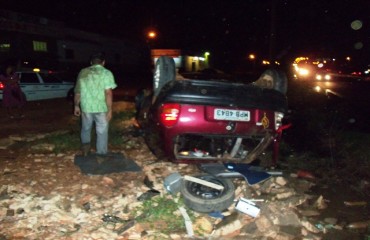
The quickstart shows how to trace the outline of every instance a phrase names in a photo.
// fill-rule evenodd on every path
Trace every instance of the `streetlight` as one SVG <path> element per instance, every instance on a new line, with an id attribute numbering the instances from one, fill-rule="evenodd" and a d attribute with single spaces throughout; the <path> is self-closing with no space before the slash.
<path id="1" fill-rule="evenodd" d="M 205 63 L 206 67 L 209 68 L 209 61 L 210 51 L 209 53 L 208 51 L 204 53 Z"/>
<path id="2" fill-rule="evenodd" d="M 157 37 L 157 33 L 153 30 L 151 30 L 147 33 L 147 37 L 150 39 L 155 39 Z"/>

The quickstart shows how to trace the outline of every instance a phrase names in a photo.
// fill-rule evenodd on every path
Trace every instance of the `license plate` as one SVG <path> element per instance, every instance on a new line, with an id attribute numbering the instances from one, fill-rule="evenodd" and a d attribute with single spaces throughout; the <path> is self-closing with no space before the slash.
<path id="1" fill-rule="evenodd" d="M 250 121 L 250 113 L 249 111 L 239 110 L 221 109 L 215 109 L 214 112 L 214 119 L 219 120 L 241 121 Z"/>

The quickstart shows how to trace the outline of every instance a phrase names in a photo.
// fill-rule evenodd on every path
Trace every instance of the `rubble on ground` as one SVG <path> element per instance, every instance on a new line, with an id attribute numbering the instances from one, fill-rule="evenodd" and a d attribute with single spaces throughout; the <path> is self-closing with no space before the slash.
<path id="1" fill-rule="evenodd" d="M 323 222 L 319 222 L 317 218 L 329 203 L 323 197 L 309 194 L 309 189 L 315 185 L 315 180 L 311 178 L 300 178 L 295 174 L 284 173 L 280 176 L 274 176 L 263 182 L 249 186 L 244 179 L 234 179 L 235 189 L 235 201 L 241 198 L 255 200 L 255 204 L 260 210 L 258 216 L 252 217 L 235 209 L 234 204 L 220 214 L 221 218 L 194 212 L 195 219 L 192 223 L 193 237 L 186 232 L 163 233 L 154 227 L 132 220 L 131 212 L 144 202 L 137 199 L 153 188 L 163 196 L 169 194 L 164 187 L 163 182 L 166 177 L 175 172 L 185 175 L 193 175 L 200 171 L 195 165 L 177 164 L 158 161 L 150 152 L 140 138 L 132 140 L 140 147 L 131 147 L 122 151 L 125 155 L 136 162 L 142 168 L 141 172 L 128 172 L 103 175 L 83 175 L 74 163 L 75 152 L 55 154 L 36 154 L 31 151 L 42 147 L 52 150 L 50 144 L 39 145 L 14 159 L 6 158 L 1 160 L 0 219 L 0 239 L 169 239 L 185 239 L 189 238 L 208 239 L 278 239 L 282 240 L 305 239 L 322 239 L 328 231 L 341 230 L 346 227 L 339 223 L 336 218 L 328 218 Z M 153 186 L 144 183 L 151 182 Z"/>

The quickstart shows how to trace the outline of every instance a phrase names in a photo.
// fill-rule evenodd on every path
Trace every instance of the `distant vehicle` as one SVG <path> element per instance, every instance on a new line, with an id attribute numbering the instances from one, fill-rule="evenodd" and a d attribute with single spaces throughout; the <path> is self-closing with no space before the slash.
<path id="1" fill-rule="evenodd" d="M 293 74 L 293 78 L 300 80 L 306 80 L 313 81 L 311 80 L 322 81 L 358 81 L 365 80 L 367 76 L 368 72 L 368 68 L 362 66 L 362 65 L 354 63 L 348 60 L 342 61 L 336 59 L 326 58 L 319 58 L 312 60 L 303 57 L 301 58 L 297 58 L 293 64 L 294 69 Z"/>
<path id="2" fill-rule="evenodd" d="M 73 95 L 73 90 L 75 83 L 70 80 L 68 81 L 64 79 L 66 77 L 63 73 L 50 71 L 44 71 L 37 69 L 30 70 L 24 70 L 15 72 L 19 75 L 20 81 L 20 85 L 22 90 L 26 96 L 27 101 L 31 101 L 51 99 L 60 98 L 71 98 Z M 3 97 L 3 85 L 0 81 L 0 101 Z"/>

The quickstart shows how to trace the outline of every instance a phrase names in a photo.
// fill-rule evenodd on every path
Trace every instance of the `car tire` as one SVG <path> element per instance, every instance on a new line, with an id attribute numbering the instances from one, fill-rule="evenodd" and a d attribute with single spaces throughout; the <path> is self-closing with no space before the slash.
<path id="1" fill-rule="evenodd" d="M 195 211 L 202 213 L 206 213 L 222 211 L 226 209 L 233 203 L 235 196 L 235 187 L 233 183 L 230 179 L 217 177 L 207 174 L 201 174 L 194 177 L 196 177 L 222 186 L 225 188 L 221 191 L 217 190 L 194 182 L 186 180 L 182 180 L 181 193 L 184 200 L 184 204 L 189 208 Z"/>
<path id="2" fill-rule="evenodd" d="M 164 85 L 170 81 L 174 80 L 176 77 L 176 72 L 175 63 L 173 59 L 173 58 L 166 56 L 160 56 L 156 62 L 153 80 L 153 88 L 154 96 L 157 97 L 161 89 Z"/>
<path id="3" fill-rule="evenodd" d="M 256 85 L 263 88 L 268 88 L 273 89 L 282 93 L 285 94 L 287 93 L 287 77 L 285 73 L 279 70 L 275 69 L 267 69 L 262 73 L 260 77 L 255 83 L 255 85 Z"/>
<path id="4" fill-rule="evenodd" d="M 275 70 L 276 77 L 276 81 L 274 81 L 274 89 L 284 94 L 288 93 L 287 92 L 288 82 L 286 74 L 282 71 L 279 70 Z"/>

